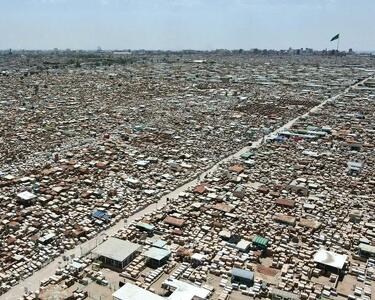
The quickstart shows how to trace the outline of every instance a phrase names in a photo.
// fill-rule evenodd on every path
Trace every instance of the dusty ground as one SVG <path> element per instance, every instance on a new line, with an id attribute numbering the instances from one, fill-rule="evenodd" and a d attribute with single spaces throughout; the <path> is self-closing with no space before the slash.
<path id="1" fill-rule="evenodd" d="M 343 280 L 344 281 L 339 282 L 338 285 L 337 289 L 338 293 L 343 293 L 341 294 L 348 295 L 353 294 L 353 290 L 355 285 L 357 284 L 357 280 L 355 276 L 350 275 L 346 275 Z"/>

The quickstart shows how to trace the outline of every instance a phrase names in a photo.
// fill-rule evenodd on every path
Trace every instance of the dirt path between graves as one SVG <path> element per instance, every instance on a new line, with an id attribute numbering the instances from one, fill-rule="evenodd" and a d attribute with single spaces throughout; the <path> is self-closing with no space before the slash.
<path id="1" fill-rule="evenodd" d="M 207 170 L 201 173 L 199 177 L 194 179 L 162 197 L 158 202 L 150 205 L 131 216 L 125 221 L 123 219 L 108 229 L 98 234 L 98 236 L 64 253 L 64 254 L 56 258 L 50 263 L 43 268 L 37 271 L 31 276 L 22 281 L 0 296 L 0 300 L 13 300 L 21 298 L 24 294 L 26 289 L 30 291 L 35 291 L 39 289 L 40 283 L 42 281 L 53 275 L 58 267 L 62 265 L 63 256 L 72 256 L 77 257 L 81 256 L 82 249 L 89 248 L 98 243 L 98 237 L 105 235 L 112 235 L 120 229 L 124 228 L 133 221 L 157 209 L 159 209 L 166 205 L 167 201 L 167 198 L 172 199 L 177 198 L 179 194 L 197 185 L 200 178 L 204 178 L 207 174 L 212 173 L 218 170 L 219 166 L 232 160 L 240 157 L 241 154 L 251 149 L 257 148 L 263 143 L 263 137 L 253 143 L 252 146 L 247 146 L 220 161 Z M 356 87 L 364 82 L 369 78 L 373 77 L 374 73 L 372 75 L 354 84 L 347 88 L 342 92 L 332 97 L 327 99 L 304 114 L 290 121 L 269 134 L 265 136 L 265 138 L 277 136 L 277 133 L 288 129 L 298 120 L 302 117 L 306 117 L 311 113 L 319 111 L 327 102 L 334 100 L 349 92 L 351 88 Z"/>

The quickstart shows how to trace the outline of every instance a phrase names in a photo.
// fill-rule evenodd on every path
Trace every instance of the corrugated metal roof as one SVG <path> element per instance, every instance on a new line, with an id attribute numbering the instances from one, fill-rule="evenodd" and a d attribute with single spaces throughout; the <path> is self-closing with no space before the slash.
<path id="1" fill-rule="evenodd" d="M 264 247 L 268 247 L 267 246 L 269 242 L 269 240 L 263 237 L 257 235 L 257 237 L 256 235 L 253 239 L 253 243 L 264 246 Z"/>

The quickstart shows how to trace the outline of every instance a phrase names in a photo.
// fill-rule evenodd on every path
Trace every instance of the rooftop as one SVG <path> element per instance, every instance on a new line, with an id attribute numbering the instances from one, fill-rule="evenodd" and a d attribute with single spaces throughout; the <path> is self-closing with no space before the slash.
<path id="1" fill-rule="evenodd" d="M 163 300 L 166 299 L 162 297 L 149 291 L 139 287 L 136 285 L 129 283 L 127 283 L 111 295 L 116 299 L 121 300 Z"/>
<path id="2" fill-rule="evenodd" d="M 256 235 L 253 239 L 253 243 L 267 247 L 266 246 L 268 245 L 269 241 L 268 239 L 257 235 L 257 237 Z"/>
<path id="3" fill-rule="evenodd" d="M 282 290 L 275 288 L 274 287 L 271 291 L 272 295 L 279 296 L 285 299 L 297 300 L 301 298 L 296 294 Z"/>
<path id="4" fill-rule="evenodd" d="M 240 277 L 241 278 L 253 280 L 254 278 L 254 273 L 248 270 L 237 268 L 233 268 L 231 271 L 232 276 Z"/>
<path id="5" fill-rule="evenodd" d="M 314 262 L 339 269 L 343 268 L 347 260 L 347 255 L 341 255 L 334 252 L 328 251 L 324 249 L 320 249 L 314 256 Z"/>
<path id="6" fill-rule="evenodd" d="M 25 201 L 34 199 L 37 196 L 32 193 L 28 191 L 23 191 L 25 192 L 21 192 L 17 194 L 17 198 L 18 197 L 23 200 L 25 200 Z"/>
<path id="7" fill-rule="evenodd" d="M 199 287 L 186 282 L 174 279 L 169 280 L 165 280 L 164 284 L 174 289 L 173 293 L 167 298 L 158 295 L 151 292 L 147 290 L 130 283 L 127 283 L 122 287 L 118 290 L 112 294 L 115 299 L 122 300 L 186 300 L 192 300 L 193 298 L 204 299 L 208 298 L 210 291 L 204 288 Z"/>
<path id="8" fill-rule="evenodd" d="M 176 289 L 175 290 L 169 297 L 168 300 L 191 300 L 195 298 L 201 299 L 205 299 L 209 297 L 210 291 L 204 288 L 196 286 L 192 284 L 178 280 L 174 279 L 172 279 L 164 282 L 164 284 Z"/>
<path id="9" fill-rule="evenodd" d="M 362 243 L 359 245 L 359 249 L 362 251 L 370 253 L 375 254 L 375 246 L 373 246 L 366 244 Z"/>
<path id="10" fill-rule="evenodd" d="M 102 256 L 118 261 L 124 261 L 128 257 L 135 252 L 140 250 L 141 246 L 137 244 L 124 240 L 116 238 L 110 237 L 107 241 L 96 247 L 92 252 L 97 255 Z"/>
<path id="11" fill-rule="evenodd" d="M 151 247 L 151 248 L 147 250 L 144 254 L 144 256 L 145 256 L 152 259 L 160 261 L 161 260 L 165 258 L 171 254 L 172 253 L 168 250 L 161 248 Z"/>

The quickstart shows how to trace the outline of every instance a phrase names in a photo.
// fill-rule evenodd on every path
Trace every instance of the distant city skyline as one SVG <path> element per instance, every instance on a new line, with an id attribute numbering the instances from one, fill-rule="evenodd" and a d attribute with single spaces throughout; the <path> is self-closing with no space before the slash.
<path id="1" fill-rule="evenodd" d="M 336 42 L 330 42 L 331 37 L 340 32 L 340 50 L 346 51 L 350 48 L 356 51 L 375 51 L 375 28 L 373 18 L 375 11 L 375 1 L 371 0 L 350 1 L 346 0 L 170 0 L 13 0 L 0 2 L 0 49 L 84 49 L 93 50 L 100 46 L 103 50 L 112 49 L 179 50 L 187 49 L 202 50 L 229 49 L 285 49 L 291 48 L 336 49 Z"/>

